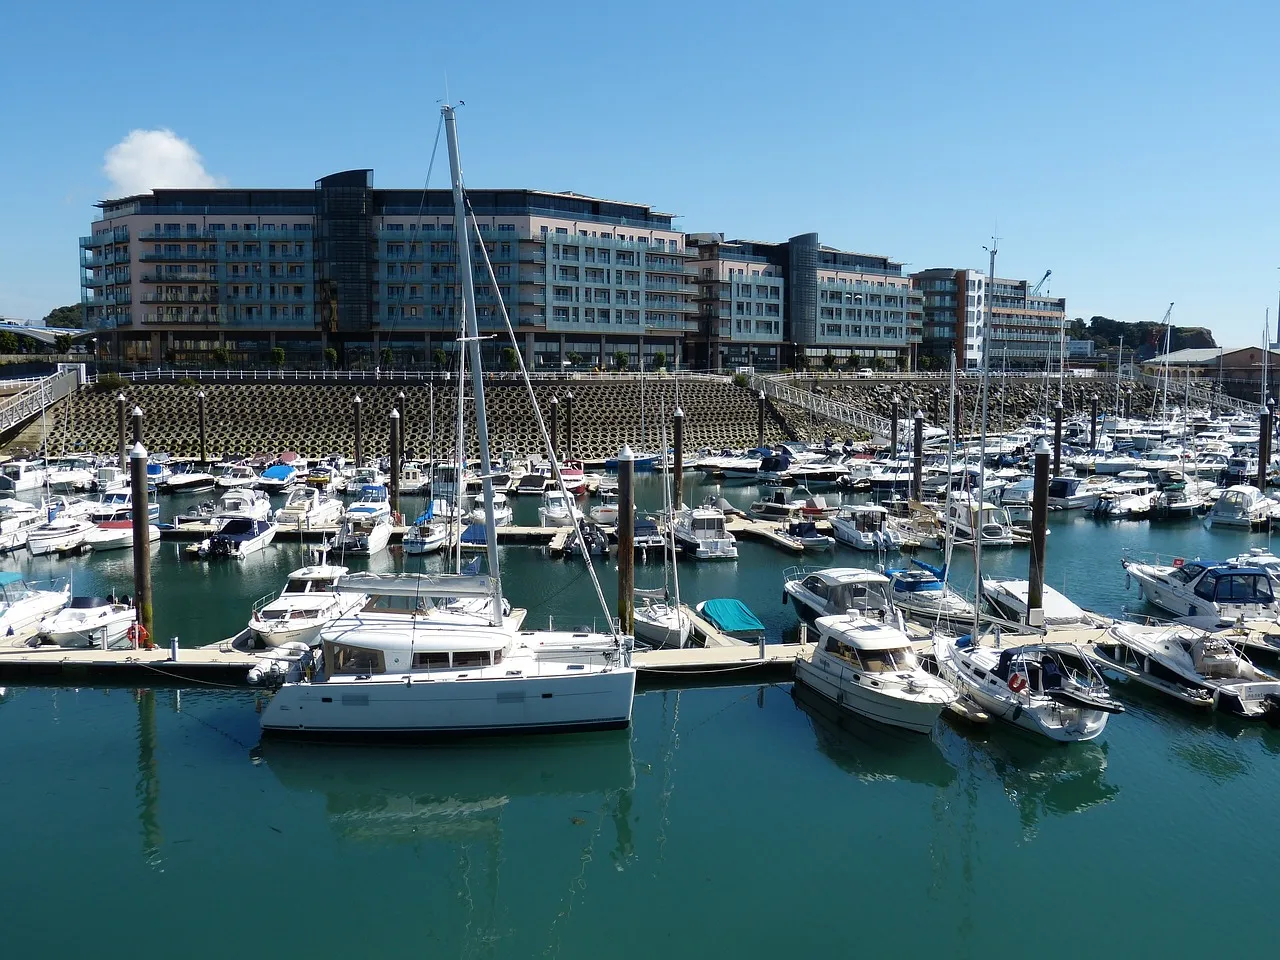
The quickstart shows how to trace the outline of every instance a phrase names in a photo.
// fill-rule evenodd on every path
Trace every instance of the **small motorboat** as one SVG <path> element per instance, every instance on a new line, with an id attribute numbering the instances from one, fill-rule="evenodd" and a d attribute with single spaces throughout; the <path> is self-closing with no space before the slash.
<path id="1" fill-rule="evenodd" d="M 785 536 L 797 542 L 806 550 L 829 550 L 834 548 L 835 542 L 834 538 L 819 532 L 814 521 L 793 521 L 786 525 L 783 532 Z"/>
<path id="2" fill-rule="evenodd" d="M 278 596 L 256 607 L 248 625 L 254 636 L 268 647 L 277 647 L 291 642 L 316 643 L 323 627 L 345 615 L 359 610 L 367 600 L 366 595 L 356 592 L 340 592 L 335 589 L 336 580 L 348 572 L 348 567 L 328 564 L 326 557 L 328 547 L 320 547 L 313 552 L 314 563 L 289 573 L 284 588 Z"/>
<path id="3" fill-rule="evenodd" d="M 925 622 L 972 623 L 974 614 L 973 605 L 956 591 L 946 584 L 946 567 L 938 568 L 913 558 L 909 568 L 887 570 L 892 591 L 891 598 L 895 607 L 908 615 Z"/>
<path id="4" fill-rule="evenodd" d="M 493 509 L 495 526 L 503 526 L 511 524 L 513 517 L 513 509 L 505 494 L 495 490 L 493 494 Z M 468 516 L 469 522 L 475 524 L 484 524 L 486 520 L 486 511 L 483 499 L 476 499 Z"/>
<path id="5" fill-rule="evenodd" d="M 27 536 L 27 547 L 31 554 L 37 556 L 73 550 L 82 545 L 88 532 L 94 529 L 94 523 L 90 520 L 80 517 L 56 516 L 54 518 L 29 530 Z"/>
<path id="6" fill-rule="evenodd" d="M 538 510 L 540 525 L 546 527 L 562 527 L 574 525 L 575 520 L 580 522 L 583 518 L 581 511 L 573 501 L 565 496 L 559 489 L 546 489 L 543 494 L 543 501 Z"/>
<path id="7" fill-rule="evenodd" d="M 719 598 L 700 602 L 696 607 L 697 613 L 723 634 L 743 642 L 757 643 L 765 638 L 765 626 L 741 601 L 734 598 Z"/>
<path id="8" fill-rule="evenodd" d="M 602 503 L 589 510 L 589 516 L 596 523 L 607 526 L 613 526 L 618 522 L 619 514 L 619 493 L 615 490 L 607 490 L 602 493 Z"/>
<path id="9" fill-rule="evenodd" d="M 102 521 L 96 524 L 93 529 L 87 532 L 83 542 L 84 546 L 97 552 L 131 548 L 133 544 L 133 525 L 131 519 L 122 521 Z M 154 524 L 148 524 L 148 538 L 150 545 L 158 542 L 161 537 L 160 528 Z"/>
<path id="10" fill-rule="evenodd" d="M 245 464 L 230 464 L 225 467 L 223 471 L 215 480 L 215 484 L 218 488 L 227 489 L 255 486 L 260 478 L 253 468 Z"/>
<path id="11" fill-rule="evenodd" d="M 279 463 L 269 467 L 262 473 L 255 484 L 258 489 L 269 493 L 280 492 L 298 482 L 300 478 L 297 468 L 290 464 Z"/>
<path id="12" fill-rule="evenodd" d="M 44 642 L 65 647 L 91 647 L 101 649 L 124 649 L 132 646 L 132 641 L 127 638 L 127 631 L 136 619 L 136 612 L 132 606 L 107 597 L 88 596 L 72 598 L 70 604 L 58 612 L 43 619 L 40 624 L 39 635 Z"/>
<path id="13" fill-rule="evenodd" d="M 217 521 L 220 525 L 212 536 L 194 546 L 196 555 L 203 559 L 216 559 L 227 558 L 242 559 L 265 548 L 273 541 L 277 528 L 273 522 L 263 519 L 253 519 L 243 516 L 229 516 Z"/>
<path id="14" fill-rule="evenodd" d="M 343 503 L 337 498 L 324 495 L 318 488 L 308 485 L 294 487 L 289 493 L 285 503 L 275 514 L 275 521 L 282 529 L 301 530 L 335 526 L 342 518 L 344 511 Z"/>

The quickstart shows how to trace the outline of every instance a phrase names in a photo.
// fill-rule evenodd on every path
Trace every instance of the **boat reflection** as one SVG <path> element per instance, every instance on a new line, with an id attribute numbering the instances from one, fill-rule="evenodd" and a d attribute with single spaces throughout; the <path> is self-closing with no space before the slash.
<path id="1" fill-rule="evenodd" d="M 1105 741 L 1092 741 L 1064 746 L 1039 743 L 1026 737 L 997 729 L 989 739 L 978 740 L 964 734 L 947 723 L 938 726 L 938 741 L 943 753 L 953 764 L 969 766 L 975 772 L 985 771 L 1002 785 L 1005 793 L 1018 810 L 1025 837 L 1033 837 L 1040 820 L 1047 816 L 1079 813 L 1110 801 L 1119 793 L 1119 787 L 1106 781 L 1108 747 Z"/>
<path id="2" fill-rule="evenodd" d="M 872 723 L 839 708 L 823 697 L 798 684 L 792 686 L 792 698 L 796 705 L 809 719 L 820 750 L 840 768 L 866 782 L 900 780 L 945 788 L 955 779 L 956 771 L 939 750 L 931 737 Z"/>
<path id="3" fill-rule="evenodd" d="M 259 748 L 259 755 L 286 789 L 323 795 L 330 825 L 341 838 L 384 844 L 438 840 L 457 842 L 497 838 L 502 813 L 513 800 L 536 797 L 601 798 L 616 824 L 619 857 L 630 858 L 632 842 L 627 814 L 636 780 L 629 733 L 621 732 L 530 738 L 513 741 L 474 741 L 452 746 L 411 748 L 346 747 L 267 740 Z"/>

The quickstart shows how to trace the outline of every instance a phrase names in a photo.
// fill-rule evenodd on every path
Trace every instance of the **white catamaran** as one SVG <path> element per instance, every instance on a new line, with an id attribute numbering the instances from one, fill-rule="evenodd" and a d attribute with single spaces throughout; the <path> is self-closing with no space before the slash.
<path id="1" fill-rule="evenodd" d="M 467 217 L 457 145 L 454 108 L 442 107 L 451 168 L 465 329 L 474 395 L 475 428 L 482 462 L 488 573 L 400 574 L 354 574 L 339 579 L 335 589 L 366 594 L 371 598 L 361 611 L 341 618 L 321 630 L 321 650 L 301 655 L 262 713 L 262 726 L 269 733 L 319 739 L 382 737 L 426 738 L 438 736 L 601 729 L 628 726 L 631 716 L 636 674 L 631 664 L 632 639 L 617 632 L 523 631 L 524 610 L 513 610 L 503 598 L 495 533 L 493 489 Z"/>

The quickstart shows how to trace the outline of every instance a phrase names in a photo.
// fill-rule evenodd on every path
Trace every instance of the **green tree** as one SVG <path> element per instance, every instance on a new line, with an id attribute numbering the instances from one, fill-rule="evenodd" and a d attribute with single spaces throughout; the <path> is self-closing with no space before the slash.
<path id="1" fill-rule="evenodd" d="M 388 347 L 384 347 L 381 352 L 380 357 L 380 364 L 382 369 L 388 370 L 392 368 L 394 357 L 393 351 Z"/>
<path id="2" fill-rule="evenodd" d="M 74 329 L 83 327 L 83 313 L 80 304 L 73 304 L 55 308 L 49 312 L 44 319 L 44 324 L 49 327 Z"/>
<path id="3" fill-rule="evenodd" d="M 653 355 L 653 364 L 656 369 L 665 369 L 667 358 L 665 352 L 659 351 Z"/>
<path id="4" fill-rule="evenodd" d="M 615 368 L 620 371 L 624 371 L 628 368 L 629 362 L 629 355 L 624 351 L 620 350 L 615 352 L 614 357 Z"/>
<path id="5" fill-rule="evenodd" d="M 338 353 L 335 347 L 327 347 L 324 351 L 325 362 L 328 369 L 336 370 L 338 366 Z"/>
<path id="6" fill-rule="evenodd" d="M 877 356 L 872 359 L 871 366 L 874 371 L 879 372 L 883 371 L 885 366 L 884 360 Z"/>
<path id="7" fill-rule="evenodd" d="M 71 347 L 72 341 L 70 335 L 62 334 L 54 336 L 55 351 L 60 354 L 65 354 L 69 352 Z"/>
<path id="8" fill-rule="evenodd" d="M 19 342 L 17 337 L 12 333 L 8 331 L 0 331 L 0 354 L 15 354 L 19 352 Z"/>
<path id="9" fill-rule="evenodd" d="M 519 356 L 515 348 L 508 346 L 503 349 L 501 354 L 503 367 L 508 371 L 515 372 L 519 367 Z"/>
<path id="10" fill-rule="evenodd" d="M 273 368 L 280 371 L 285 365 L 286 355 L 283 347 L 277 346 L 271 349 L 270 354 L 270 361 Z"/>
<path id="11" fill-rule="evenodd" d="M 583 355 L 575 351 L 571 351 L 565 356 L 571 366 L 576 367 L 581 365 L 584 360 Z"/>
<path id="12" fill-rule="evenodd" d="M 438 370 L 442 370 L 446 369 L 448 361 L 448 356 L 444 348 L 436 347 L 432 354 L 433 363 Z"/>
<path id="13" fill-rule="evenodd" d="M 823 365 L 827 371 L 831 371 L 836 366 L 836 358 L 834 354 L 829 351 L 823 356 Z"/>
<path id="14" fill-rule="evenodd" d="M 212 351 L 212 360 L 215 366 L 223 368 L 229 367 L 231 358 L 229 350 L 224 346 L 219 346 Z"/>

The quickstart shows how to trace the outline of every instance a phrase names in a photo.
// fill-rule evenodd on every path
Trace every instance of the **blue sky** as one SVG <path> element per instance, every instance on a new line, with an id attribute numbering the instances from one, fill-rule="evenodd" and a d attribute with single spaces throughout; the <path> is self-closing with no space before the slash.
<path id="1" fill-rule="evenodd" d="M 81 4 L 17 4 L 6 10 L 0 176 L 6 230 L 0 231 L 0 314 L 32 317 L 79 298 L 76 238 L 88 232 L 94 201 L 111 193 L 103 155 L 135 129 L 170 129 L 194 147 L 210 175 L 231 185 L 306 187 L 329 171 L 369 166 L 379 187 L 416 187 L 424 177 L 443 90 L 467 102 L 459 117 L 465 172 L 471 187 L 535 187 L 645 202 L 681 215 L 681 227 L 772 240 L 816 229 L 827 244 L 901 258 L 912 266 L 986 266 L 983 244 L 999 230 L 999 275 L 1035 279 L 1052 268 L 1051 292 L 1068 298 L 1069 315 L 1158 320 L 1171 300 L 1176 324 L 1210 326 L 1225 344 L 1257 341 L 1268 305 L 1275 325 L 1280 262 L 1276 231 L 1279 68 L 1273 49 L 1280 11 L 1275 3 L 839 3 L 398 3 L 270 2 Z M 432 186 L 446 185 L 442 152 Z"/>

